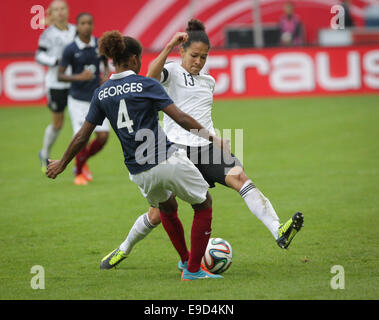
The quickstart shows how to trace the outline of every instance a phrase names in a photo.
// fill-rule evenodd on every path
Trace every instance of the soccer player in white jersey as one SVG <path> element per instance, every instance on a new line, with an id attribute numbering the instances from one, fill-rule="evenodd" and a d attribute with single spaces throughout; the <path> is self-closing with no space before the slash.
<path id="1" fill-rule="evenodd" d="M 64 120 L 64 110 L 67 104 L 67 100 L 70 83 L 58 81 L 57 74 L 59 65 L 64 48 L 73 41 L 76 31 L 76 27 L 68 22 L 68 6 L 66 2 L 62 0 L 53 0 L 47 11 L 52 24 L 48 28 L 44 30 L 39 39 L 38 45 L 38 49 L 35 56 L 36 61 L 41 64 L 49 67 L 45 79 L 45 89 L 47 94 L 48 106 L 52 115 L 52 121 L 45 129 L 42 148 L 39 152 L 42 172 L 45 172 L 47 160 L 50 154 L 51 149 L 62 128 Z"/>
<path id="2" fill-rule="evenodd" d="M 190 115 L 211 132 L 215 131 L 213 125 L 211 115 L 215 82 L 214 78 L 202 71 L 210 49 L 210 43 L 203 24 L 197 20 L 193 19 L 188 22 L 187 32 L 180 32 L 176 34 L 161 53 L 151 64 L 147 75 L 157 79 L 162 83 L 168 94 L 179 108 Z M 169 139 L 187 150 L 187 155 L 194 163 L 210 186 L 214 188 L 215 182 L 236 190 L 244 200 L 251 212 L 265 225 L 281 248 L 287 248 L 296 234 L 301 228 L 303 224 L 303 215 L 299 212 L 295 213 L 287 222 L 281 225 L 278 217 L 271 203 L 253 183 L 246 174 L 241 163 L 232 153 L 232 159 L 226 159 L 217 149 L 212 143 L 183 130 L 168 116 L 164 114 L 164 129 Z M 130 253 L 134 245 L 141 240 L 156 226 L 161 222 L 165 228 L 169 222 L 166 218 L 159 215 L 159 211 L 150 207 L 148 212 L 143 214 L 137 219 L 124 242 L 119 246 L 126 256 Z M 180 50 L 182 63 L 166 63 L 166 59 L 176 45 L 181 45 Z M 183 269 L 187 263 L 178 262 L 179 269 Z"/>

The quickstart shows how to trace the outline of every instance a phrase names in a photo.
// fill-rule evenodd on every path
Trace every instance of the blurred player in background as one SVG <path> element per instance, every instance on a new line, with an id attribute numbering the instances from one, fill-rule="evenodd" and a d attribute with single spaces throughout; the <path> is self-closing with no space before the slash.
<path id="1" fill-rule="evenodd" d="M 162 52 L 151 64 L 147 75 L 157 79 L 162 83 L 168 94 L 179 108 L 190 115 L 211 132 L 215 132 L 211 116 L 215 83 L 214 78 L 202 71 L 210 49 L 210 43 L 202 22 L 193 19 L 188 22 L 188 26 L 185 33 L 181 32 L 177 33 Z M 169 116 L 164 114 L 164 129 L 169 139 L 186 150 L 188 156 L 194 163 L 210 186 L 214 187 L 216 182 L 233 189 L 239 193 L 252 213 L 265 225 L 281 248 L 287 248 L 295 235 L 301 228 L 303 224 L 303 215 L 299 212 L 295 213 L 285 224 L 280 225 L 279 218 L 270 202 L 253 183 L 245 173 L 241 163 L 233 154 L 231 159 L 223 158 L 221 152 L 217 151 L 217 146 L 186 131 L 177 126 Z M 169 217 L 162 216 L 156 208 L 151 207 L 148 212 L 137 218 L 125 241 L 119 246 L 126 257 L 130 253 L 134 245 L 141 240 L 156 226 L 161 222 L 166 229 L 171 223 Z M 165 64 L 167 58 L 174 47 L 180 44 L 181 64 L 172 62 Z M 187 261 L 181 260 L 178 265 L 179 270 L 185 268 Z"/>
<path id="2" fill-rule="evenodd" d="M 84 121 L 89 109 L 91 99 L 95 90 L 100 84 L 106 80 L 109 74 L 107 58 L 99 55 L 98 50 L 97 39 L 92 35 L 94 24 L 92 15 L 88 13 L 82 13 L 77 16 L 77 35 L 72 43 L 65 48 L 59 68 L 58 73 L 58 81 L 71 82 L 68 99 L 68 106 L 74 134 L 78 132 Z M 74 183 L 77 185 L 86 185 L 88 181 L 92 181 L 92 175 L 86 162 L 91 157 L 98 153 L 102 149 L 109 137 L 109 123 L 106 118 L 102 125 L 96 126 L 95 131 L 96 137 L 92 140 L 90 144 L 81 150 L 76 157 L 76 162 Z M 104 73 L 102 79 L 100 76 L 100 65 L 101 61 L 104 65 Z M 71 75 L 64 74 L 69 66 L 73 69 Z"/>
<path id="3" fill-rule="evenodd" d="M 220 147 L 225 147 L 228 143 L 203 128 L 198 122 L 176 107 L 157 80 L 137 75 L 141 67 L 142 45 L 132 37 L 123 37 L 119 31 L 112 31 L 104 34 L 99 41 L 100 51 L 113 60 L 116 71 L 102 86 L 95 91 L 88 114 L 82 126 L 69 145 L 61 160 L 51 161 L 47 169 L 47 177 L 54 178 L 65 169 L 67 165 L 72 159 L 85 145 L 96 126 L 102 123 L 107 116 L 121 143 L 125 159 L 125 163 L 130 173 L 130 179 L 139 186 L 142 193 L 151 205 L 158 207 L 161 212 L 162 216 L 170 216 L 173 222 L 171 228 L 166 230 L 173 244 L 180 255 L 187 253 L 184 233 L 179 231 L 180 222 L 177 212 L 178 207 L 174 194 L 183 200 L 191 204 L 194 210 L 194 216 L 191 234 L 191 251 L 187 268 L 182 273 L 182 280 L 194 280 L 210 278 L 222 278 L 222 276 L 212 274 L 201 268 L 201 261 L 208 243 L 211 231 L 212 209 L 212 201 L 208 192 L 209 185 L 203 178 L 200 172 L 187 157 L 185 151 L 179 149 L 169 141 L 158 123 L 158 112 L 162 111 L 187 130 L 193 129 Z M 123 253 L 117 248 L 103 259 L 101 267 L 106 269 L 122 261 Z M 145 134 L 151 134 L 150 138 L 142 139 Z"/>
<path id="4" fill-rule="evenodd" d="M 76 31 L 76 27 L 68 22 L 68 17 L 69 11 L 67 3 L 62 0 L 53 0 L 47 10 L 48 16 L 46 20 L 49 26 L 41 35 L 39 39 L 38 48 L 35 57 L 37 62 L 41 64 L 49 67 L 45 80 L 45 86 L 47 94 L 48 106 L 52 115 L 52 121 L 45 130 L 42 148 L 39 152 L 39 157 L 43 174 L 46 169 L 46 164 L 50 154 L 51 149 L 62 128 L 64 120 L 64 110 L 67 104 L 68 91 L 71 84 L 65 82 L 59 81 L 57 76 L 58 68 L 64 48 L 73 41 Z"/>

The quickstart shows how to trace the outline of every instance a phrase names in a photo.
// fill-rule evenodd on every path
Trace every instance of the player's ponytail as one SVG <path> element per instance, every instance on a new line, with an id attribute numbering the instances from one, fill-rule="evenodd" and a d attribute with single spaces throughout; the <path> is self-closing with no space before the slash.
<path id="1" fill-rule="evenodd" d="M 197 31 L 205 31 L 205 27 L 203 23 L 200 21 L 196 19 L 192 19 L 188 21 L 187 25 L 186 32 Z"/>
<path id="2" fill-rule="evenodd" d="M 190 46 L 192 42 L 202 42 L 206 44 L 210 49 L 210 43 L 209 38 L 206 32 L 205 33 L 205 28 L 204 24 L 200 21 L 196 19 L 192 19 L 188 21 L 186 31 L 188 35 L 188 40 L 183 44 L 183 48 L 185 49 Z"/>
<path id="3" fill-rule="evenodd" d="M 131 37 L 124 37 L 119 31 L 115 30 L 113 31 L 105 32 L 99 40 L 99 52 L 109 58 L 117 65 L 123 66 L 127 66 L 129 58 L 133 55 L 140 56 L 142 53 L 142 47 L 138 40 Z"/>

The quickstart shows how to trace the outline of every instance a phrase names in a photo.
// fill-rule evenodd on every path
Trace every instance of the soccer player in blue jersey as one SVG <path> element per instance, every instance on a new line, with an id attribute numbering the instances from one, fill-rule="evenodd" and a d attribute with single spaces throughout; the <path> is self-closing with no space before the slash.
<path id="1" fill-rule="evenodd" d="M 152 207 L 159 207 L 161 215 L 168 221 L 165 229 L 183 262 L 188 260 L 188 264 L 182 273 L 182 280 L 193 280 L 209 278 L 222 278 L 222 276 L 212 274 L 201 268 L 201 261 L 208 243 L 211 231 L 212 209 L 212 201 L 208 191 L 209 186 L 193 163 L 188 159 L 185 152 L 169 141 L 158 123 L 158 112 L 162 111 L 187 130 L 195 129 L 198 135 L 229 151 L 228 142 L 212 134 L 186 113 L 177 108 L 157 80 L 140 76 L 142 46 L 138 41 L 130 37 L 123 37 L 119 31 L 112 31 L 104 34 L 99 41 L 99 50 L 113 60 L 116 71 L 93 95 L 89 112 L 84 123 L 69 145 L 61 160 L 50 161 L 46 173 L 49 178 L 55 179 L 87 142 L 93 130 L 107 118 L 120 141 L 123 150 L 125 162 L 130 174 L 130 179 L 138 185 L 143 195 Z M 191 232 L 191 250 L 188 254 L 182 225 L 177 213 L 178 207 L 175 196 L 191 204 L 194 210 L 194 217 Z M 118 247 L 102 260 L 101 268 L 110 269 L 127 257 Z"/>
<path id="2" fill-rule="evenodd" d="M 97 40 L 92 34 L 94 26 L 92 14 L 84 12 L 77 15 L 77 34 L 73 42 L 65 48 L 58 72 L 58 80 L 66 82 L 71 82 L 68 99 L 68 106 L 74 134 L 78 132 L 85 119 L 88 112 L 92 96 L 95 90 L 108 76 L 108 66 L 107 59 L 103 56 L 99 56 Z M 98 153 L 104 146 L 109 136 L 109 123 L 106 119 L 102 124 L 98 125 L 95 129 L 96 136 L 89 145 L 83 148 L 76 157 L 76 162 L 74 183 L 77 185 L 85 185 L 92 180 L 92 175 L 86 162 L 91 157 Z M 101 61 L 104 65 L 104 71 L 103 80 L 100 76 L 100 65 Z M 66 75 L 65 72 L 70 65 L 72 69 L 72 75 Z"/>

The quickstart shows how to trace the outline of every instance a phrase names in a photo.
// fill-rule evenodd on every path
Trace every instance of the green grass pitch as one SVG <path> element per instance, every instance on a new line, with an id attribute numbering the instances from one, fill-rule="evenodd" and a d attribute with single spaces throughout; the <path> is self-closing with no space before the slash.
<path id="1" fill-rule="evenodd" d="M 379 238 L 378 234 L 379 210 L 379 95 L 365 96 L 240 100 L 215 101 L 213 116 L 216 128 L 244 129 L 244 164 L 247 174 L 271 201 L 283 223 L 296 211 L 304 212 L 305 225 L 288 250 L 280 249 L 265 226 L 252 214 L 236 192 L 221 186 L 211 190 L 214 207 L 212 236 L 226 238 L 235 250 L 233 264 L 221 280 L 182 282 L 176 266 L 178 257 L 161 225 L 151 233 L 116 270 L 99 270 L 99 264 L 102 257 L 121 243 L 137 217 L 147 210 L 147 204 L 135 184 L 129 181 L 128 173 L 124 165 L 120 145 L 113 131 L 107 145 L 102 152 L 88 162 L 95 179 L 89 186 L 78 187 L 73 184 L 72 164 L 54 182 L 41 175 L 37 154 L 41 146 L 44 129 L 51 118 L 47 108 L 0 108 L 1 155 L 0 160 L 0 299 L 201 299 L 328 299 L 379 299 L 379 293 Z M 60 158 L 73 135 L 67 112 L 65 126 L 52 152 L 52 158 Z M 45 271 L 45 289 L 31 289 L 31 267 L 41 265 Z M 185 202 L 179 202 L 179 214 L 182 219 L 188 241 L 192 219 L 192 209 Z M 344 289 L 333 289 L 331 267 L 341 265 L 344 271 Z"/>

